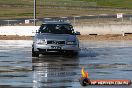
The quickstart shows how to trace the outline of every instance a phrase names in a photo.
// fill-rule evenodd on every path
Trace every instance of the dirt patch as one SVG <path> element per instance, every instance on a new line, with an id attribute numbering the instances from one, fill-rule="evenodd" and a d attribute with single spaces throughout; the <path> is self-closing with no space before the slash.
<path id="1" fill-rule="evenodd" d="M 118 35 L 82 35 L 78 36 L 79 40 L 132 40 L 132 35 L 124 35 L 126 36 Z"/>
<path id="2" fill-rule="evenodd" d="M 15 35 L 12 35 L 8 36 L 0 36 L 0 40 L 32 40 L 32 37 L 30 36 L 21 36 Z"/>
<path id="3" fill-rule="evenodd" d="M 80 39 L 78 40 L 132 40 L 132 34 L 128 35 L 124 35 L 126 36 L 118 35 L 82 35 L 76 36 Z M 34 38 L 31 36 L 22 36 L 14 35 L 12 36 L 0 36 L 0 40 L 31 40 Z"/>

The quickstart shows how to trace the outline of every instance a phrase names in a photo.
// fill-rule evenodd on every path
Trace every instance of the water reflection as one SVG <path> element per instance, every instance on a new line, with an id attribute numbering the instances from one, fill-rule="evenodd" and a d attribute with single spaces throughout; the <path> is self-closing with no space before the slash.
<path id="1" fill-rule="evenodd" d="M 4 40 L 2 41 L 1 39 L 0 44 L 0 88 L 32 88 L 32 63 L 31 52 L 28 50 L 31 50 L 30 45 L 31 41 L 14 41 Z M 22 43 L 24 42 L 25 44 Z"/>
<path id="2" fill-rule="evenodd" d="M 44 57 L 36 58 L 32 58 L 33 62 L 33 75 L 34 73 L 33 80 L 34 78 L 33 83 L 33 88 L 65 88 L 70 87 L 70 82 L 71 84 L 73 80 L 74 81 L 76 77 L 75 76 L 77 75 L 78 61 L 78 57 L 74 57 L 70 58 L 69 57 L 53 56 L 42 56 Z"/>
<path id="3" fill-rule="evenodd" d="M 64 57 L 59 55 L 43 56 L 39 57 L 41 58 L 32 58 L 31 55 L 31 49 L 32 41 L 0 41 L 0 88 L 33 88 L 31 87 L 38 88 L 81 88 L 81 86 L 78 81 L 78 79 L 81 75 L 80 71 L 82 67 L 82 65 L 85 69 L 85 71 L 88 71 L 91 79 L 128 79 L 132 80 L 131 73 L 132 75 L 132 53 L 131 55 L 132 49 L 132 42 L 130 41 L 126 41 L 122 43 L 121 41 L 113 41 L 108 42 L 104 41 L 82 41 L 80 44 L 81 49 L 80 53 L 78 57 Z M 130 86 L 89 86 L 89 88 L 132 88 L 131 84 Z"/>

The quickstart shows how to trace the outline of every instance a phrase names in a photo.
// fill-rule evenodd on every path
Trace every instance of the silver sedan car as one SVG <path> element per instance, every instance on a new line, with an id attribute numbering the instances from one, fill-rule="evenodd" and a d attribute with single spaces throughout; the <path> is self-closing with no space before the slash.
<path id="1" fill-rule="evenodd" d="M 32 52 L 32 56 L 34 57 L 38 57 L 40 53 L 41 54 L 51 53 L 57 52 L 61 53 L 65 55 L 69 55 L 69 54 L 73 55 L 77 55 L 80 49 L 79 46 L 79 41 L 76 36 L 77 35 L 81 34 L 78 32 L 75 33 L 73 27 L 70 23 L 62 22 L 46 22 L 42 24 L 39 29 L 36 33 L 33 39 Z"/>

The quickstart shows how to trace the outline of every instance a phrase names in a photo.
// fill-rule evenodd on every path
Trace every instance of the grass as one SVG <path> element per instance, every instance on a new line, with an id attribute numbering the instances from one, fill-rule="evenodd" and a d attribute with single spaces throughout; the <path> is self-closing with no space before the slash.
<path id="1" fill-rule="evenodd" d="M 44 17 L 53 17 L 58 16 L 56 17 L 69 16 L 85 15 L 92 14 L 112 14 L 121 13 L 132 14 L 132 10 L 131 12 L 132 6 L 132 0 L 36 0 L 37 4 L 37 17 L 41 18 Z M 33 18 L 33 6 L 34 0 L 0 0 L 0 19 L 18 18 Z M 114 8 L 122 8 L 120 9 L 112 9 Z M 101 7 L 101 9 L 97 8 L 94 7 Z"/>
<path id="2" fill-rule="evenodd" d="M 132 8 L 132 0 L 83 0 L 81 1 L 90 2 L 96 2 L 97 6 L 102 7 L 106 7 L 119 8 Z"/>

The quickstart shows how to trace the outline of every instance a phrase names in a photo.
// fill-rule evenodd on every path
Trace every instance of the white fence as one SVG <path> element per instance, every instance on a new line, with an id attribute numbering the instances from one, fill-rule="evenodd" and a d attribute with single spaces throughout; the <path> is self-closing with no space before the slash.
<path id="1" fill-rule="evenodd" d="M 1 26 L 0 29 L 0 35 L 13 35 L 26 36 L 34 36 L 35 33 L 38 28 L 39 30 L 39 26 Z"/>
<path id="2" fill-rule="evenodd" d="M 123 24 L 125 25 L 118 24 L 114 25 L 110 24 L 112 25 L 109 24 L 107 25 L 93 25 L 81 26 L 77 26 L 75 27 L 76 31 L 78 31 L 83 35 L 96 34 L 100 35 L 111 34 L 121 34 L 128 33 L 132 33 L 132 25 L 127 25 Z"/>
<path id="3" fill-rule="evenodd" d="M 97 34 L 99 35 L 112 34 L 121 34 L 128 33 L 132 33 L 132 25 L 88 25 L 86 26 L 78 26 L 74 27 L 75 31 L 79 31 L 82 35 Z M 34 36 L 34 35 L 37 29 L 38 31 L 39 27 L 40 26 L 1 26 L 0 29 L 0 35 L 12 35 L 27 36 Z"/>

